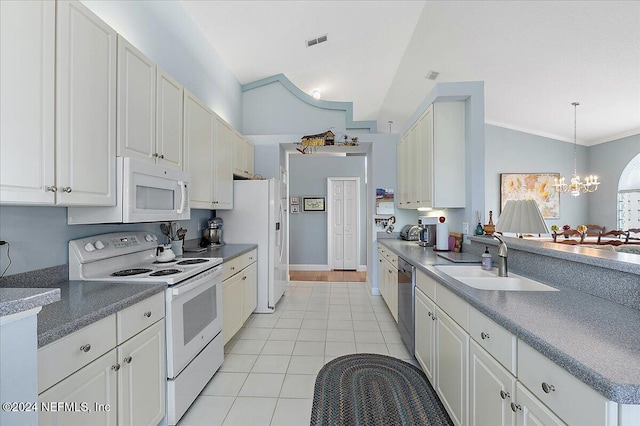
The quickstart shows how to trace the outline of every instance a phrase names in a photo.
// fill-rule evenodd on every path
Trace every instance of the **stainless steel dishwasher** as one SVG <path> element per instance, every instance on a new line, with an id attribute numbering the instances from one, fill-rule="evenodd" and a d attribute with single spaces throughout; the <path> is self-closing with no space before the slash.
<path id="1" fill-rule="evenodd" d="M 415 267 L 400 257 L 398 259 L 398 328 L 404 343 L 412 356 L 414 356 L 415 340 L 414 307 L 415 285 Z"/>

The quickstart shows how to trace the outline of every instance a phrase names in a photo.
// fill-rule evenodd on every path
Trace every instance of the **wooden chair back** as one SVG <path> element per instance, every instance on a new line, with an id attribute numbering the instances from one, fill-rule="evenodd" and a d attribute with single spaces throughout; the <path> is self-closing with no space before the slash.
<path id="1" fill-rule="evenodd" d="M 574 236 L 578 236 L 580 238 L 578 243 L 582 244 L 584 240 L 585 235 L 574 229 L 570 229 L 565 231 L 559 232 L 554 232 L 553 235 L 553 241 L 556 242 L 562 242 L 566 241 L 570 237 Z M 566 236 L 567 238 L 567 239 L 561 239 L 561 241 L 558 241 L 558 236 Z"/>
<path id="2" fill-rule="evenodd" d="M 601 233 L 598 237 L 597 244 L 609 244 L 617 242 L 623 243 L 627 241 L 628 237 L 629 231 L 616 230 L 612 230 L 604 233 Z M 608 239 L 603 240 L 603 237 Z M 617 243 L 613 245 L 618 245 Z"/>
<path id="3" fill-rule="evenodd" d="M 640 228 L 629 228 L 627 232 L 627 239 L 626 243 L 629 244 L 640 244 Z"/>
<path id="4" fill-rule="evenodd" d="M 597 236 L 605 232 L 605 228 L 606 227 L 593 224 L 588 224 L 587 226 L 586 224 L 587 230 L 586 235 L 589 236 Z"/>

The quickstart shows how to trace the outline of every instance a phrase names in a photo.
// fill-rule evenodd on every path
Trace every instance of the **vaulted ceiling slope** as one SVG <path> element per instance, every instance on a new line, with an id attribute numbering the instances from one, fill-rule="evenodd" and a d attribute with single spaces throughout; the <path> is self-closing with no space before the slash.
<path id="1" fill-rule="evenodd" d="M 485 81 L 485 118 L 488 123 L 566 141 L 573 141 L 573 101 L 578 101 L 578 142 L 589 146 L 640 132 L 640 1 L 427 1 L 182 1 L 184 8 L 242 84 L 283 73 L 306 94 L 320 88 L 324 100 L 353 101 L 355 120 L 377 120 L 379 131 L 389 131 L 388 121 L 393 121 L 392 131 L 398 131 L 436 83 L 426 78 L 429 71 L 441 72 L 436 82 Z M 328 41 L 308 48 L 305 41 L 326 34 Z"/>

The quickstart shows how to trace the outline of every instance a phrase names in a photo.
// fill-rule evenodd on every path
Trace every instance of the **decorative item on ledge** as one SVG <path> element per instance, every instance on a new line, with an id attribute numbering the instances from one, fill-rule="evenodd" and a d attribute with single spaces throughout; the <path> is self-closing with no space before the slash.
<path id="1" fill-rule="evenodd" d="M 339 145 L 344 146 L 358 146 L 358 137 L 350 137 L 344 133 L 343 141 L 335 145 L 335 133 L 330 130 L 322 133 L 311 135 L 306 135 L 301 138 L 301 142 L 297 143 L 302 146 L 296 150 L 304 154 L 313 154 L 318 152 L 319 147 Z"/>
<path id="2" fill-rule="evenodd" d="M 492 235 L 495 231 L 495 226 L 493 222 L 493 212 L 491 211 L 489 211 L 489 223 L 484 225 L 484 230 L 485 234 L 490 235 Z"/>

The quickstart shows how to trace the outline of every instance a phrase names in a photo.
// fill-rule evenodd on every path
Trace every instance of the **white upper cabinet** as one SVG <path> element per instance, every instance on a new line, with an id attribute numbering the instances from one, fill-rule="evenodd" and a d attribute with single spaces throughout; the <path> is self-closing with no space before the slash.
<path id="1" fill-rule="evenodd" d="M 398 144 L 397 159 L 399 197 L 398 207 L 413 209 L 421 207 L 440 208 L 448 208 L 465 207 L 465 175 L 464 171 L 465 151 L 465 101 L 453 101 L 451 102 L 437 102 L 429 106 L 421 116 L 402 137 Z"/>
<path id="2" fill-rule="evenodd" d="M 213 163 L 214 113 L 196 97 L 185 89 L 184 96 L 184 133 L 185 155 L 185 171 L 190 172 L 190 188 L 189 192 L 191 208 L 214 209 L 213 204 Z"/>
<path id="3" fill-rule="evenodd" d="M 254 174 L 254 147 L 252 143 L 236 130 L 233 137 L 234 140 L 233 145 L 233 174 L 240 177 L 251 178 Z"/>
<path id="4" fill-rule="evenodd" d="M 234 129 L 220 117 L 215 114 L 214 147 L 213 153 L 214 183 L 213 201 L 215 209 L 233 209 L 233 143 Z"/>
<path id="5" fill-rule="evenodd" d="M 184 90 L 183 86 L 160 68 L 157 67 L 156 143 L 156 149 L 159 154 L 157 158 L 157 163 L 180 170 L 184 169 L 182 132 L 183 120 L 183 94 Z"/>
<path id="6" fill-rule="evenodd" d="M 55 24 L 55 3 L 47 1 L 16 2 L 0 1 L 0 188 L 0 202 L 4 204 L 55 204 L 55 194 L 52 190 L 55 186 L 54 144 Z"/>
<path id="7" fill-rule="evenodd" d="M 145 161 L 164 165 L 179 170 L 183 169 L 182 125 L 183 115 L 183 86 L 123 38 L 119 35 L 118 40 L 118 156 L 132 157 Z"/>
<path id="8" fill-rule="evenodd" d="M 56 169 L 57 203 L 65 205 L 115 205 L 116 105 L 116 77 L 117 37 L 115 31 L 97 17 L 79 2 L 57 1 L 56 55 Z"/>
<path id="9" fill-rule="evenodd" d="M 157 152 L 155 148 L 156 92 L 156 65 L 132 45 L 123 38 L 118 36 L 118 116 L 117 124 L 118 146 L 118 156 L 131 157 L 153 162 Z"/>

